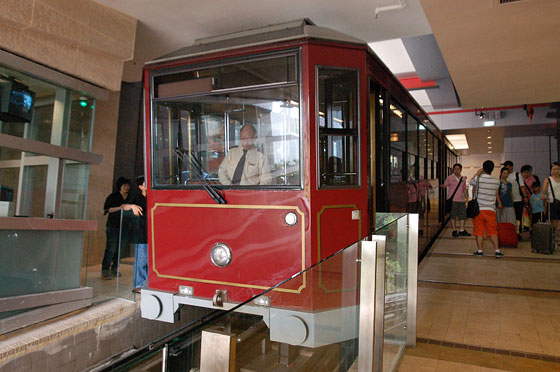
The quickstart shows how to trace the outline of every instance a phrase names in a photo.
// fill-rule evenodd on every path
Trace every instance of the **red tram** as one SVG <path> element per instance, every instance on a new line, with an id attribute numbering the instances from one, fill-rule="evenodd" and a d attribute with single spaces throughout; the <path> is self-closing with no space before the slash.
<path id="1" fill-rule="evenodd" d="M 402 118 L 406 111 L 427 122 L 427 117 L 398 81 L 363 41 L 333 30 L 316 26 L 309 19 L 197 41 L 194 45 L 147 63 L 145 69 L 146 173 L 148 186 L 149 268 L 149 289 L 142 291 L 142 312 L 144 317 L 171 322 L 179 304 L 220 306 L 227 290 L 227 302 L 237 303 L 244 301 L 369 234 L 375 225 L 376 198 L 386 202 L 389 195 L 389 139 L 379 123 L 393 111 Z M 270 293 L 271 305 L 299 310 L 331 309 L 341 296 L 329 296 L 328 274 L 323 278 L 300 275 L 284 287 Z M 401 192 L 391 196 L 393 205 L 407 211 L 407 195 Z M 399 108 L 382 100 L 389 95 L 400 102 Z M 241 179 L 234 178 L 242 156 Z M 380 179 L 388 185 L 376 187 Z M 410 181 L 402 176 L 399 185 Z"/>

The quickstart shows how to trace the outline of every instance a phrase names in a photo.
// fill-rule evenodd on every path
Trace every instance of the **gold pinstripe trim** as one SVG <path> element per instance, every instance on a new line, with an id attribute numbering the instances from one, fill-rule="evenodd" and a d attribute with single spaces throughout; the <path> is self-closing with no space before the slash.
<path id="1" fill-rule="evenodd" d="M 196 278 L 184 277 L 164 274 L 159 272 L 156 267 L 156 263 L 154 235 L 154 213 L 157 207 L 173 207 L 196 208 L 238 209 L 258 209 L 281 210 L 292 210 L 299 214 L 301 218 L 301 223 L 302 245 L 301 252 L 302 265 L 301 270 L 305 270 L 305 214 L 296 206 L 280 206 L 258 205 L 244 205 L 210 204 L 194 204 L 172 203 L 155 203 L 151 211 L 152 250 L 152 268 L 158 277 L 198 282 L 202 283 L 227 285 L 236 287 L 260 289 L 265 290 L 271 288 L 266 286 L 251 285 L 233 282 L 227 282 Z M 300 293 L 306 286 L 307 280 L 307 273 L 303 273 L 303 284 L 297 289 L 274 288 L 274 291 L 290 293 Z"/>
<path id="2" fill-rule="evenodd" d="M 361 240 L 362 220 L 362 211 L 354 204 L 348 204 L 346 205 L 327 205 L 323 206 L 321 210 L 317 214 L 317 220 L 318 256 L 318 260 L 321 260 L 321 215 L 328 209 L 336 209 L 351 208 L 354 210 L 359 210 L 360 214 L 358 234 L 358 239 L 356 240 Z M 357 290 L 357 284 L 351 288 L 331 289 L 327 289 L 324 285 L 322 279 L 322 266 L 320 263 L 319 268 L 319 287 L 326 293 L 337 293 Z"/>

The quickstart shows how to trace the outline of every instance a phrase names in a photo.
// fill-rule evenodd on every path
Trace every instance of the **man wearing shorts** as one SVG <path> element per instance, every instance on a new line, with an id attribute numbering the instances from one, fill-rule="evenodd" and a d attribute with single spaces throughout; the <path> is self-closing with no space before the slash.
<path id="1" fill-rule="evenodd" d="M 474 178 L 469 183 L 476 187 L 474 196 L 475 195 L 478 201 L 480 212 L 473 220 L 473 234 L 476 238 L 477 248 L 473 255 L 482 256 L 484 251 L 482 250 L 484 235 L 491 240 L 495 250 L 495 257 L 500 258 L 505 255 L 499 250 L 496 211 L 496 202 L 501 209 L 501 201 L 499 197 L 499 191 L 500 181 L 490 176 L 494 168 L 494 163 L 488 160 L 483 163 L 483 168 L 479 170 Z"/>
<path id="2" fill-rule="evenodd" d="M 467 188 L 466 187 L 466 177 L 461 176 L 462 166 L 459 162 L 453 165 L 453 174 L 449 175 L 445 181 L 440 187 L 447 189 L 447 202 L 452 202 L 452 208 L 450 214 L 450 218 L 452 225 L 452 237 L 466 236 L 467 237 L 472 235 L 465 230 L 465 221 L 467 220 L 466 207 Z M 458 224 L 456 220 L 458 220 L 460 224 L 460 229 L 457 228 Z M 453 200 L 450 201 L 451 196 L 453 196 Z"/>

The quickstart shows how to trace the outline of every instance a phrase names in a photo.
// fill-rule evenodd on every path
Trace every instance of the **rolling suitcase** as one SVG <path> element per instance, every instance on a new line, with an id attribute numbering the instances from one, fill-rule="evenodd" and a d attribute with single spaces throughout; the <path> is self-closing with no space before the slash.
<path id="1" fill-rule="evenodd" d="M 532 252 L 548 254 L 552 254 L 554 251 L 555 242 L 554 239 L 554 228 L 550 222 L 539 222 L 534 224 L 533 223 L 533 227 L 531 239 L 531 246 Z"/>
<path id="2" fill-rule="evenodd" d="M 518 238 L 515 224 L 509 223 L 498 223 L 498 238 L 500 247 L 518 247 Z"/>

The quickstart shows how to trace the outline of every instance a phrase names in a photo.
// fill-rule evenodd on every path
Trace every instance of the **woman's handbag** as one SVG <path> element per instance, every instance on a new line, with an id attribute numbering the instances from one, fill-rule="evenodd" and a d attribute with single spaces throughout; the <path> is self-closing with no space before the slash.
<path id="1" fill-rule="evenodd" d="M 479 183 L 477 178 L 476 189 L 476 194 L 473 198 L 473 199 L 468 202 L 467 209 L 467 217 L 470 218 L 475 218 L 480 212 L 480 211 L 477 199 L 478 195 L 478 189 Z"/>
<path id="2" fill-rule="evenodd" d="M 450 198 L 446 200 L 445 209 L 447 214 L 451 213 L 453 203 L 453 199 L 460 185 L 463 180 L 463 177 L 461 177 L 459 182 L 456 187 L 456 188 Z"/>

